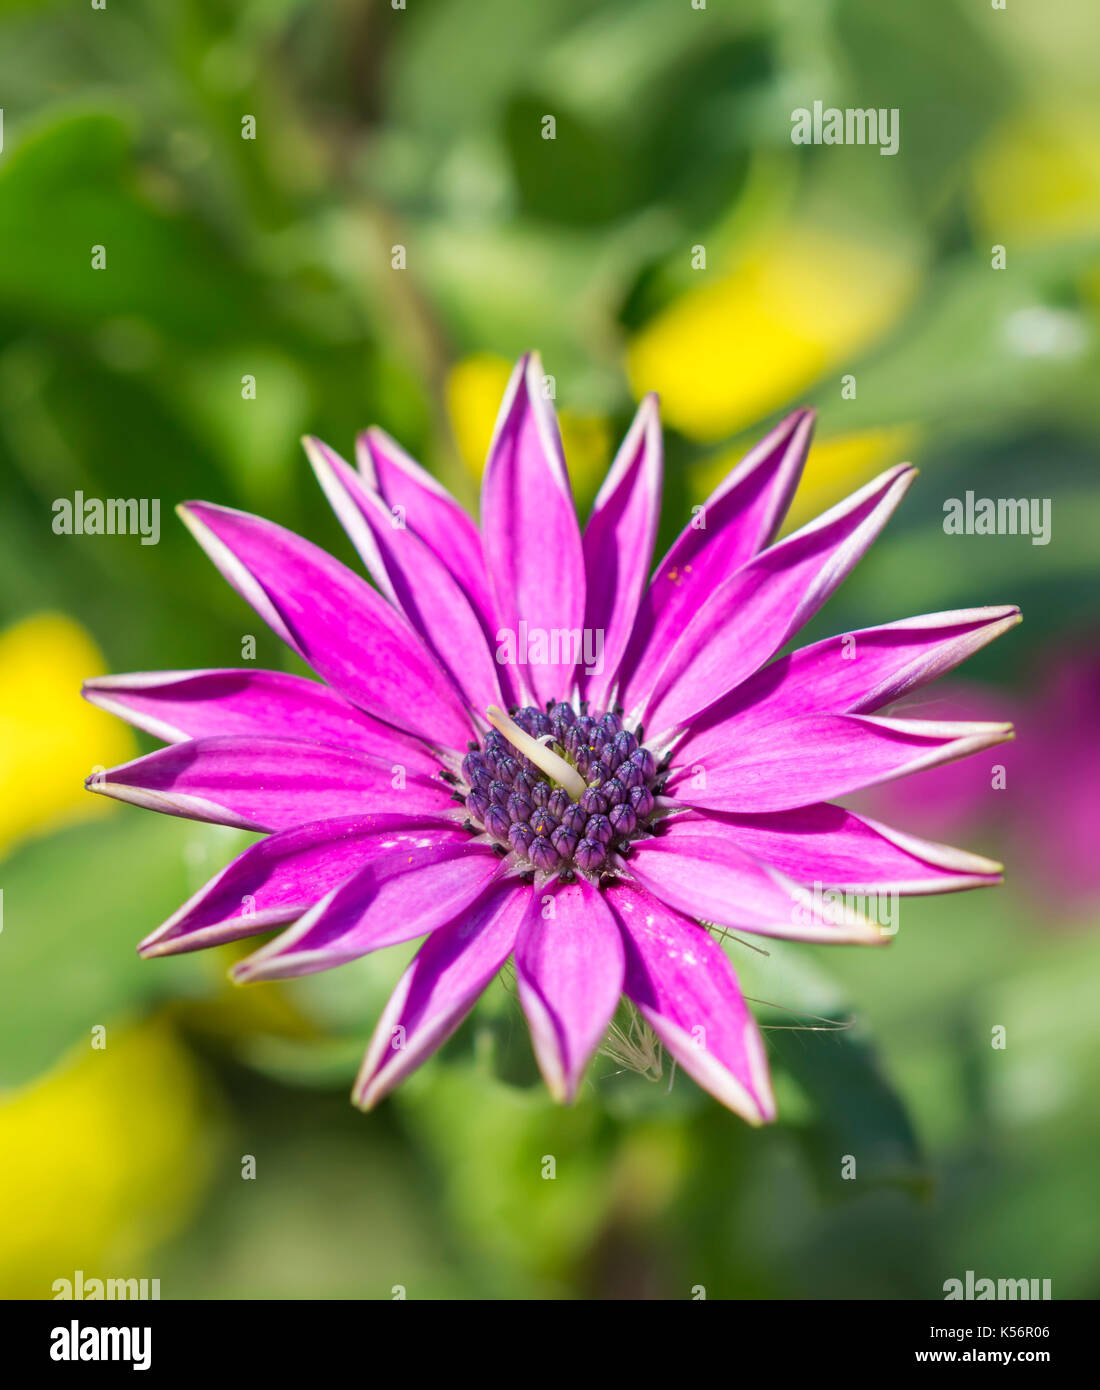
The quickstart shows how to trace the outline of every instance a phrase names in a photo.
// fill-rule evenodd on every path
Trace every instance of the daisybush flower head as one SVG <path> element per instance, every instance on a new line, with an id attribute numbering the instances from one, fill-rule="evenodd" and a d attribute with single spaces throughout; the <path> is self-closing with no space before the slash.
<path id="1" fill-rule="evenodd" d="M 360 437 L 356 471 L 317 439 L 305 443 L 318 479 L 377 587 L 304 539 L 259 517 L 207 503 L 187 503 L 180 515 L 230 583 L 321 680 L 272 671 L 220 669 L 104 677 L 86 684 L 87 698 L 166 741 L 166 747 L 91 779 L 92 790 L 160 811 L 265 833 L 140 945 L 146 957 L 192 950 L 286 927 L 234 968 L 237 980 L 281 979 L 329 968 L 394 943 L 426 937 L 379 1020 L 353 1093 L 369 1108 L 450 1036 L 510 956 L 537 1059 L 552 1094 L 571 1099 L 624 994 L 675 1060 L 701 1085 L 754 1125 L 775 1118 L 765 1050 L 728 958 L 701 922 L 777 937 L 874 945 L 886 936 L 855 911 L 822 909 L 821 885 L 855 894 L 936 892 L 996 883 L 1001 866 L 972 854 L 916 839 L 830 804 L 832 799 L 1010 738 L 1008 724 L 888 718 L 875 712 L 951 668 L 1019 620 L 1011 606 L 940 613 L 837 636 L 774 658 L 852 570 L 915 476 L 907 465 L 894 468 L 786 539 L 773 543 L 806 459 L 813 415 L 799 410 L 778 425 L 721 484 L 650 576 L 663 480 L 657 400 L 644 399 L 581 532 L 540 362 L 532 355 L 516 365 L 501 408 L 484 475 L 480 529 L 438 483 L 378 429 Z"/>

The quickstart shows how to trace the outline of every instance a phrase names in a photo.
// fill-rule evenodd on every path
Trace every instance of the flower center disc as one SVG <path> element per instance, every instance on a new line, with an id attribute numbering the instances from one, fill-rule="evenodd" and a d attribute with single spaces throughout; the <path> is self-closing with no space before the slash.
<path id="1" fill-rule="evenodd" d="M 546 746 L 578 774 L 584 788 L 577 800 L 495 728 L 487 734 L 482 745 L 472 744 L 462 764 L 464 800 L 474 829 L 483 829 L 496 844 L 534 871 L 559 872 L 566 880 L 578 871 L 597 879 L 612 854 L 628 852 L 630 840 L 647 831 L 655 808 L 656 759 L 615 712 L 580 713 L 567 703 L 557 703 L 544 710 L 529 706 L 511 711 L 511 719 L 525 734 Z"/>

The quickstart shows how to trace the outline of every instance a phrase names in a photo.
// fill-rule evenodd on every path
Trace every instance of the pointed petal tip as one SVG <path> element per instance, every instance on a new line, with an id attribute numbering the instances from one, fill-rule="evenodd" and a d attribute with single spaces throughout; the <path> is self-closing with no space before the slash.
<path id="1" fill-rule="evenodd" d="M 353 1085 L 351 1093 L 351 1103 L 363 1113 L 371 1113 L 396 1085 L 396 1079 L 386 1080 L 385 1068 L 373 1067 L 368 1073 L 367 1068 L 367 1057 Z"/>
<path id="2" fill-rule="evenodd" d="M 227 969 L 227 976 L 234 985 L 241 985 L 265 982 L 269 978 L 264 967 L 271 968 L 272 960 L 286 959 L 277 954 L 273 949 L 280 940 L 296 927 L 296 923 L 271 941 L 266 943 Z"/>
<path id="3" fill-rule="evenodd" d="M 188 941 L 187 936 L 175 937 L 167 937 L 163 935 L 165 928 L 171 925 L 171 920 L 155 930 L 137 944 L 136 951 L 141 960 L 150 960 L 183 953 Z"/>
<path id="4" fill-rule="evenodd" d="M 403 452 L 405 452 L 391 434 L 382 427 L 376 424 L 372 424 L 359 432 L 356 436 L 357 449 L 361 448 L 369 453 L 376 447 L 383 447 L 390 446 Z"/>
<path id="5" fill-rule="evenodd" d="M 372 1084 L 361 1088 L 357 1081 L 351 1092 L 351 1103 L 364 1114 L 369 1114 L 374 1110 L 379 1102 L 384 1096 L 385 1092 L 379 1092 Z"/>
<path id="6" fill-rule="evenodd" d="M 543 1079 L 551 1099 L 557 1104 L 563 1106 L 572 1105 L 576 1099 L 580 1083 L 568 1080 L 551 1082 L 544 1072 Z"/>
<path id="7" fill-rule="evenodd" d="M 215 504 L 193 499 L 176 504 L 174 511 L 178 517 L 204 550 L 208 549 L 207 538 L 211 536 L 210 530 L 201 514 L 202 510 L 225 511 L 230 509 L 222 508 Z"/>
<path id="8" fill-rule="evenodd" d="M 800 406 L 793 410 L 778 423 L 775 430 L 789 436 L 793 436 L 799 428 L 805 425 L 811 429 L 816 423 L 818 412 L 816 407 L 810 406 Z"/>
<path id="9" fill-rule="evenodd" d="M 306 435 L 300 439 L 309 465 L 320 485 L 324 489 L 326 479 L 331 479 L 336 474 L 331 460 L 326 456 L 327 452 L 326 446 L 317 437 Z"/>
<path id="10" fill-rule="evenodd" d="M 176 513 L 184 523 L 190 528 L 195 524 L 201 524 L 201 519 L 198 514 L 201 509 L 220 510 L 228 510 L 214 503 L 206 502 L 200 499 L 189 499 L 177 503 L 174 509 Z"/>
<path id="11" fill-rule="evenodd" d="M 385 435 L 378 427 L 372 425 L 357 434 L 355 440 L 355 462 L 360 475 L 368 481 L 371 486 L 377 489 L 379 485 L 378 475 L 374 460 L 374 448 L 379 435 Z"/>
<path id="12" fill-rule="evenodd" d="M 350 468 L 338 453 L 317 436 L 307 434 L 302 436 L 300 440 L 310 466 L 323 488 L 326 477 L 331 478 L 336 474 L 335 464 L 339 462 Z"/>

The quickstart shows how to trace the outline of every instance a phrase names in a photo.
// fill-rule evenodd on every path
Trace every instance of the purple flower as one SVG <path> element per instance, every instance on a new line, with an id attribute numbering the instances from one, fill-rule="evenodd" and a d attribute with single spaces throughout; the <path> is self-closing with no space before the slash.
<path id="1" fill-rule="evenodd" d="M 988 757 L 936 768 L 904 783 L 878 787 L 861 797 L 873 815 L 901 816 L 915 828 L 965 833 L 981 828 L 1010 845 L 1016 877 L 1030 893 L 1030 920 L 1041 929 L 1089 922 L 1100 899 L 1100 857 L 1096 854 L 1095 828 L 1100 820 L 1100 754 L 1095 733 L 1100 724 L 1100 647 L 1096 633 L 1086 628 L 1071 632 L 1068 639 L 1041 648 L 1031 663 L 1032 689 L 1012 696 L 1014 723 L 1024 736 L 1009 749 L 998 749 Z M 958 681 L 944 681 L 928 704 L 918 701 L 911 712 L 965 720 L 986 707 L 994 693 L 990 688 Z"/>
<path id="2" fill-rule="evenodd" d="M 1019 620 L 1010 606 L 941 613 L 843 635 L 773 658 L 829 597 L 877 535 L 915 474 L 900 465 L 781 542 L 773 541 L 800 475 L 812 428 L 812 412 L 793 413 L 743 460 L 692 520 L 650 578 L 661 493 L 662 450 L 656 398 L 644 399 L 581 533 L 552 409 L 543 396 L 541 363 L 533 355 L 518 363 L 502 404 L 484 476 L 481 531 L 432 477 L 376 429 L 360 438 L 357 473 L 316 439 L 305 445 L 320 482 L 377 588 L 313 545 L 263 518 L 202 502 L 181 507 L 182 518 L 233 586 L 322 681 L 265 670 L 209 670 L 106 677 L 87 683 L 87 698 L 168 742 L 169 746 L 91 779 L 94 791 L 175 815 L 266 832 L 139 946 L 146 957 L 196 949 L 287 926 L 233 970 L 237 980 L 282 979 L 332 967 L 393 943 L 427 937 L 382 1014 L 353 1092 L 358 1105 L 371 1107 L 452 1033 L 511 955 L 539 1066 L 554 1097 L 570 1100 L 624 993 L 687 1073 L 752 1124 L 775 1118 L 764 1047 L 727 956 L 701 922 L 795 940 L 880 943 L 885 933 L 853 909 L 823 911 L 820 887 L 857 894 L 944 891 L 998 882 L 999 864 L 909 836 L 830 804 L 831 798 L 972 752 L 1012 736 L 1010 725 L 885 718 L 874 713 L 947 670 Z"/>

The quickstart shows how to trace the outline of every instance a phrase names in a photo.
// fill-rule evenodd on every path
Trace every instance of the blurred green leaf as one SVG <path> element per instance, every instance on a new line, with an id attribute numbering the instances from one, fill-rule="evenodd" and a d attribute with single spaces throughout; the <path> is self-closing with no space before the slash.
<path id="1" fill-rule="evenodd" d="M 127 809 L 114 817 L 30 843 L 0 865 L 0 885 L 3 891 L 3 929 L 0 933 L 0 1084 L 13 1085 L 39 1074 L 79 1039 L 87 1040 L 94 1025 L 107 1025 L 117 1015 L 169 998 L 205 994 L 218 987 L 223 968 L 217 956 L 187 955 L 154 962 L 140 960 L 135 946 L 220 866 L 217 845 L 225 846 L 224 832 Z"/>
<path id="2" fill-rule="evenodd" d="M 154 320 L 161 330 L 195 345 L 224 340 L 226 333 L 254 332 L 265 317 L 252 277 L 196 218 L 160 210 L 140 191 L 126 124 L 113 114 L 82 114 L 56 118 L 22 140 L 0 167 L 0 308 L 64 328 L 87 327 L 128 315 Z M 93 269 L 93 247 L 105 248 L 105 269 Z"/>
<path id="3" fill-rule="evenodd" d="M 794 1079 L 813 1108 L 810 1118 L 795 1128 L 822 1192 L 852 1198 L 869 1186 L 898 1185 L 920 1195 L 928 1192 L 931 1178 L 905 1104 L 886 1072 L 864 1025 L 854 1018 L 846 1001 L 846 991 L 794 944 L 768 939 L 764 953 L 741 951 L 735 956 L 743 987 L 750 997 L 765 996 L 756 1008 L 771 1059 Z M 844 1165 L 855 1160 L 850 1173 Z"/>

